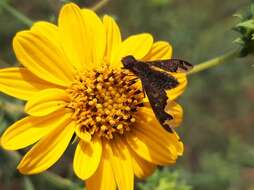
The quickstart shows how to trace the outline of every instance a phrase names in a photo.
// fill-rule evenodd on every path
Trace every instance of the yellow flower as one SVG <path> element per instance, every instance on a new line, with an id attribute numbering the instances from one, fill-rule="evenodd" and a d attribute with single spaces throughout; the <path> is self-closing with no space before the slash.
<path id="1" fill-rule="evenodd" d="M 132 55 L 137 59 L 144 61 L 170 58 L 172 54 L 172 48 L 168 43 L 163 41 L 155 42 L 150 34 L 145 33 L 131 36 L 122 41 L 120 31 L 114 20 L 108 16 L 104 16 L 102 21 L 93 11 L 86 9 L 81 9 L 73 3 L 64 6 L 59 14 L 58 26 L 45 22 L 36 22 L 29 31 L 18 32 L 13 41 L 13 47 L 18 60 L 25 67 L 8 68 L 0 70 L 0 90 L 7 94 L 26 101 L 25 110 L 28 116 L 18 121 L 6 130 L 1 139 L 1 144 L 5 149 L 12 150 L 20 149 L 36 143 L 20 162 L 18 168 L 21 173 L 28 174 L 36 174 L 49 168 L 61 157 L 74 136 L 78 142 L 73 163 L 74 170 L 77 176 L 86 181 L 87 189 L 92 190 L 115 190 L 118 186 L 119 190 L 132 190 L 134 185 L 134 175 L 140 178 L 144 178 L 152 173 L 157 165 L 166 165 L 175 163 L 177 157 L 183 153 L 183 145 L 176 133 L 169 133 L 162 128 L 156 119 L 147 101 L 144 97 L 139 82 L 135 82 L 129 71 L 122 69 L 121 57 Z M 171 102 L 166 109 L 174 118 L 171 122 L 172 126 L 177 127 L 182 121 L 182 108 L 174 101 L 183 91 L 187 82 L 185 74 L 174 74 L 181 84 L 175 89 L 168 91 Z"/>

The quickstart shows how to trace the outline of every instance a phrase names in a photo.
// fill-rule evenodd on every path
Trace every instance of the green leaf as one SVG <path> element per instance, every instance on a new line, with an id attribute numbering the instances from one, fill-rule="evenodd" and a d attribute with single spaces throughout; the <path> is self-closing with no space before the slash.
<path id="1" fill-rule="evenodd" d="M 244 22 L 242 22 L 236 25 L 236 27 L 242 27 L 247 29 L 254 30 L 254 19 L 249 19 L 251 20 L 248 20 Z"/>
<path id="2" fill-rule="evenodd" d="M 165 168 L 161 170 L 158 170 L 150 177 L 148 179 L 145 183 L 138 183 L 138 186 L 140 190 L 191 190 L 191 186 L 187 185 L 180 175 L 180 172 L 176 171 L 173 172 L 166 168 Z"/>
<path id="3" fill-rule="evenodd" d="M 244 18 L 242 14 L 235 14 L 232 16 L 240 19 L 240 20 L 244 20 Z"/>
<path id="4" fill-rule="evenodd" d="M 33 184 L 29 178 L 30 177 L 24 177 L 24 190 L 35 190 L 35 188 Z"/>
<path id="5" fill-rule="evenodd" d="M 232 42 L 234 43 L 242 45 L 244 45 L 245 42 L 241 39 L 243 38 L 241 38 L 240 37 L 236 39 Z"/>

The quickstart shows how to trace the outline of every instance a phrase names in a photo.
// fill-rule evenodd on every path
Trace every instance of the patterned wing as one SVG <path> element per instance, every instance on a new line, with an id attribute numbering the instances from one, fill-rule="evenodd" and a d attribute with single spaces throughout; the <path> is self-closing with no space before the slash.
<path id="1" fill-rule="evenodd" d="M 190 71 L 193 67 L 193 65 L 183 60 L 177 59 L 171 59 L 167 60 L 161 60 L 157 61 L 145 62 L 151 65 L 162 69 L 166 71 L 173 72 L 186 72 Z"/>
<path id="2" fill-rule="evenodd" d="M 150 70 L 145 72 L 146 74 L 141 76 L 141 79 L 142 77 L 144 81 L 145 80 L 149 81 L 150 84 L 157 87 L 158 88 L 165 90 L 169 90 L 174 88 L 178 86 L 179 84 L 179 83 L 176 78 L 171 75 L 168 73 L 161 71 L 155 70 L 151 68 L 150 69 Z"/>
<path id="3" fill-rule="evenodd" d="M 152 78 L 152 75 L 151 78 L 141 78 L 142 84 L 145 91 L 149 100 L 150 104 L 157 119 L 163 127 L 166 130 L 172 133 L 174 131 L 173 130 L 166 122 L 174 118 L 169 114 L 164 111 L 166 110 L 164 110 L 167 104 L 168 98 L 164 88 L 162 86 L 163 84 L 158 83 L 158 79 L 156 82 L 156 78 Z M 171 81 L 171 84 L 175 83 L 175 81 Z M 171 78 L 168 78 L 168 80 L 171 80 Z M 172 85 L 171 86 L 173 89 Z"/>
<path id="4" fill-rule="evenodd" d="M 149 100 L 150 104 L 157 119 L 163 127 L 166 130 L 172 133 L 173 131 L 173 129 L 167 124 L 165 123 L 169 120 L 173 119 L 173 117 L 169 114 L 164 111 L 166 104 L 167 106 L 167 101 L 168 99 L 166 93 L 163 89 L 158 88 L 158 87 L 145 82 L 143 85 L 143 87 L 146 93 Z"/>

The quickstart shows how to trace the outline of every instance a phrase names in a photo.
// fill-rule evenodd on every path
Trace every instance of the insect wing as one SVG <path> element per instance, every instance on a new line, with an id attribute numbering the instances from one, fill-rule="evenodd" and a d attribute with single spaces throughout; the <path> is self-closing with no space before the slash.
<path id="1" fill-rule="evenodd" d="M 169 114 L 164 111 L 165 107 L 166 107 L 168 98 L 164 89 L 160 88 L 159 86 L 154 83 L 153 83 L 146 79 L 143 79 L 142 82 L 143 87 L 146 93 L 149 100 L 151 106 L 156 117 L 165 130 L 166 130 L 172 133 L 173 131 L 173 130 L 166 122 L 174 118 Z"/>
<path id="2" fill-rule="evenodd" d="M 178 86 L 179 84 L 179 83 L 176 78 L 168 73 L 167 73 L 163 71 L 153 70 L 155 69 L 150 68 L 149 71 L 146 72 L 146 76 L 144 77 L 142 75 L 142 78 L 144 78 L 151 84 L 161 89 L 166 90 L 172 89 Z"/>
<path id="3" fill-rule="evenodd" d="M 166 71 L 173 72 L 186 72 L 190 71 L 193 67 L 193 65 L 183 60 L 177 59 L 170 59 L 166 60 L 161 60 L 157 61 L 145 62 L 153 66 L 157 67 Z"/>

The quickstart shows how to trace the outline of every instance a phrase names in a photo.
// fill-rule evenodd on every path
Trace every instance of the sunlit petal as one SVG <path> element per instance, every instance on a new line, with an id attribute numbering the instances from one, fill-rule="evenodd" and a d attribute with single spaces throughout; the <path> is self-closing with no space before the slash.
<path id="1" fill-rule="evenodd" d="M 45 89 L 47 90 L 40 91 L 30 98 L 25 107 L 25 109 L 26 113 L 27 113 L 34 116 L 44 116 L 54 112 L 60 109 L 65 107 L 67 103 L 68 100 L 69 102 L 69 97 L 67 93 L 63 90 L 59 89 Z"/>
<path id="2" fill-rule="evenodd" d="M 11 96 L 18 98 L 18 99 L 27 100 L 36 93 L 44 89 L 51 88 L 56 88 L 57 86 L 51 83 L 42 80 L 37 77 L 29 71 L 27 70 L 28 69 L 15 67 L 13 68 L 0 69 L 0 91 L 5 93 Z"/>
<path id="3" fill-rule="evenodd" d="M 21 173 L 28 174 L 34 174 L 39 173 L 49 168 L 50 167 L 59 159 L 66 149 L 74 133 L 75 127 L 75 123 L 70 121 L 69 117 L 65 122 L 63 122 L 61 126 L 58 127 L 47 136 L 40 140 L 23 158 L 20 163 L 19 162 L 18 168 Z"/>
<path id="4" fill-rule="evenodd" d="M 55 84 L 63 86 L 69 86 L 74 79 L 74 75 L 73 70 L 66 60 L 65 60 L 62 52 L 56 45 L 46 38 L 35 32 L 29 31 L 24 31 L 16 34 L 13 41 L 13 47 L 18 60 L 22 64 L 29 70 L 37 76 L 42 79 Z"/>
<path id="5" fill-rule="evenodd" d="M 90 37 L 92 36 L 91 32 L 90 27 L 87 22 L 85 22 L 81 9 L 76 5 L 72 3 L 64 5 L 61 10 L 58 21 L 60 37 L 64 51 L 73 65 L 75 66 L 78 71 L 82 72 L 87 69 L 93 69 L 92 58 L 92 46 Z"/>
<path id="6" fill-rule="evenodd" d="M 183 110 L 181 106 L 175 102 L 174 101 L 170 101 L 165 108 L 165 111 L 171 115 L 174 118 L 167 123 L 172 127 L 177 127 L 182 123 L 183 115 Z"/>
<path id="7" fill-rule="evenodd" d="M 86 29 L 89 30 L 89 37 L 92 54 L 92 63 L 98 67 L 102 65 L 103 58 L 105 54 L 106 44 L 106 34 L 105 29 L 101 20 L 94 12 L 88 9 L 82 9 L 82 13 L 86 27 L 90 27 Z"/>
<path id="8" fill-rule="evenodd" d="M 116 188 L 116 184 L 112 168 L 110 161 L 110 156 L 111 158 L 112 154 L 111 148 L 109 151 L 109 147 L 105 147 L 105 145 L 104 144 L 103 149 L 101 161 L 98 168 L 94 174 L 93 176 L 86 180 L 86 186 L 88 190 L 115 190 Z"/>
<path id="9" fill-rule="evenodd" d="M 149 52 L 148 53 L 142 60 L 147 61 L 162 60 L 166 59 L 170 59 L 172 57 L 172 53 L 173 51 L 172 47 L 168 42 L 162 41 L 158 41 L 153 44 Z"/>
<path id="10" fill-rule="evenodd" d="M 70 115 L 69 114 L 65 114 L 65 110 L 60 110 L 60 111 L 45 117 L 37 117 L 29 116 L 22 119 L 18 121 L 11 126 L 6 130 L 1 138 L 1 144 L 3 148 L 11 150 L 15 150 L 23 148 L 28 146 L 36 142 L 48 134 L 54 129 L 58 127 L 68 119 L 69 119 Z"/>
<path id="11" fill-rule="evenodd" d="M 97 138 L 94 137 L 90 142 L 85 142 L 81 140 L 78 144 L 76 150 L 73 164 L 74 170 L 77 176 L 82 179 L 84 180 L 87 179 L 93 175 L 97 169 L 101 159 L 102 149 L 101 139 Z"/>
<path id="12" fill-rule="evenodd" d="M 113 59 L 113 55 L 115 54 L 119 47 L 122 41 L 121 36 L 120 30 L 117 24 L 113 18 L 107 15 L 106 14 L 103 18 L 103 23 L 105 28 L 106 34 L 106 39 L 107 43 L 105 57 L 106 61 L 110 62 L 111 66 L 114 68 L 120 68 L 121 66 L 122 65 L 118 62 L 115 62 L 116 65 L 115 65 L 109 61 Z"/>
<path id="13" fill-rule="evenodd" d="M 110 144 L 112 151 L 112 153 L 110 158 L 111 164 L 116 181 L 118 188 L 122 190 L 133 190 L 134 186 L 134 172 L 132 166 L 131 156 L 126 144 L 121 141 L 123 140 L 120 139 L 118 139 L 111 143 Z"/>
<path id="14" fill-rule="evenodd" d="M 132 163 L 134 171 L 134 174 L 139 178 L 143 179 L 149 176 L 155 171 L 156 167 L 157 166 L 143 159 L 139 156 L 130 148 L 129 147 L 130 154 L 131 152 Z"/>
<path id="15" fill-rule="evenodd" d="M 126 56 L 128 55 L 132 55 L 133 56 L 137 59 L 139 60 L 143 58 L 150 50 L 152 46 L 153 42 L 153 38 L 150 34 L 144 33 L 145 34 L 140 34 L 131 36 L 127 38 L 127 39 L 123 41 L 119 48 L 116 52 L 112 57 L 111 62 L 111 64 L 115 65 L 119 65 L 120 62 L 121 64 L 121 59 Z"/>
<path id="16" fill-rule="evenodd" d="M 167 95 L 171 101 L 176 99 L 184 92 L 187 85 L 187 78 L 185 73 L 171 73 L 171 75 L 172 75 L 178 80 L 179 84 L 177 87 L 167 91 Z"/>

